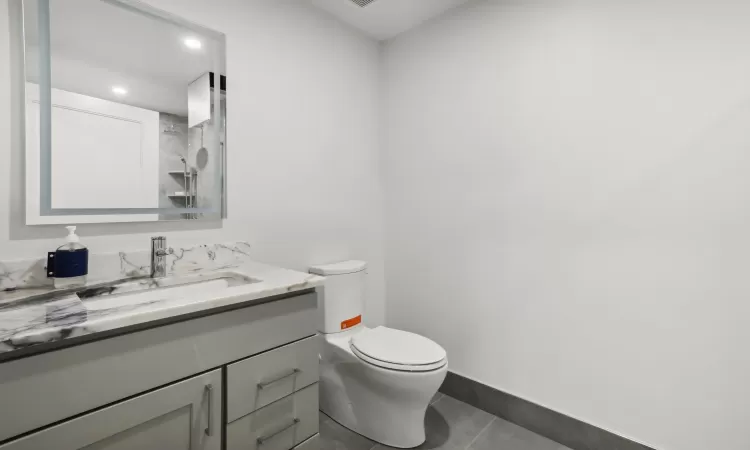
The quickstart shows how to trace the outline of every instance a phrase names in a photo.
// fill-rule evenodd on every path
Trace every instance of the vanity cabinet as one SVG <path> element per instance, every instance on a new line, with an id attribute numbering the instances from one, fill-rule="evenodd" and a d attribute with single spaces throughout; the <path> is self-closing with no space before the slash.
<path id="1" fill-rule="evenodd" d="M 316 333 L 316 293 L 308 291 L 254 304 L 239 306 L 115 336 L 0 364 L 0 450 L 183 450 L 290 450 L 297 447 L 307 450 L 317 450 L 318 418 L 318 349 Z"/>
<path id="2" fill-rule="evenodd" d="M 84 415 L 1 446 L 0 450 L 40 450 L 44 449 L 67 450 L 134 450 L 221 450 L 221 403 L 222 381 L 221 370 L 215 370 Z"/>

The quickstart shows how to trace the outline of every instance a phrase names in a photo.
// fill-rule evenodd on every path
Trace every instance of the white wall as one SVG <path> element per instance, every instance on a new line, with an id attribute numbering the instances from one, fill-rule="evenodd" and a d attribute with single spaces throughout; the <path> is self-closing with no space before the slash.
<path id="1" fill-rule="evenodd" d="M 81 225 L 81 240 L 97 253 L 148 248 L 150 235 L 165 234 L 173 245 L 241 240 L 251 241 L 256 259 L 302 270 L 312 264 L 354 258 L 370 261 L 368 320 L 373 325 L 384 320 L 381 194 L 377 169 L 378 44 L 345 27 L 300 0 L 148 0 L 149 4 L 227 34 L 227 65 L 230 93 L 228 104 L 228 199 L 229 219 L 223 222 L 185 222 L 150 224 Z M 10 109 L 18 101 L 10 62 L 8 0 L 0 0 L 0 261 L 41 256 L 61 243 L 65 231 L 59 227 L 28 227 L 23 225 L 21 159 L 17 112 Z"/>
<path id="2" fill-rule="evenodd" d="M 669 450 L 750 449 L 746 423 L 750 420 L 750 282 L 750 3 L 731 0 L 698 1 L 658 0 L 510 0 L 477 2 L 395 39 L 385 49 L 386 125 L 384 132 L 387 236 L 388 324 L 422 333 L 444 345 L 449 354 L 451 370 L 650 445 Z"/>

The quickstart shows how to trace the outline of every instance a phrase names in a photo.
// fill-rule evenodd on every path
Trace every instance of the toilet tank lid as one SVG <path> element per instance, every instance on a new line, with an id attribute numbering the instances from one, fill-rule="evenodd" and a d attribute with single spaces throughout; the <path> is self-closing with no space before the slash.
<path id="1" fill-rule="evenodd" d="M 342 262 L 324 265 L 321 265 L 310 267 L 309 272 L 317 275 L 326 276 L 347 274 L 360 272 L 366 269 L 366 262 L 357 260 L 351 260 Z"/>

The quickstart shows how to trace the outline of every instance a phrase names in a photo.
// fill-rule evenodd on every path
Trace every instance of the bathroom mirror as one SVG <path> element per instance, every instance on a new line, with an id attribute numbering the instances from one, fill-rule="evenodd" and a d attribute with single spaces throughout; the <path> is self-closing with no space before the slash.
<path id="1" fill-rule="evenodd" d="M 43 224 L 215 219 L 225 217 L 226 104 L 225 36 L 135 1 L 124 0 L 23 0 L 25 79 L 25 174 L 26 224 Z"/>

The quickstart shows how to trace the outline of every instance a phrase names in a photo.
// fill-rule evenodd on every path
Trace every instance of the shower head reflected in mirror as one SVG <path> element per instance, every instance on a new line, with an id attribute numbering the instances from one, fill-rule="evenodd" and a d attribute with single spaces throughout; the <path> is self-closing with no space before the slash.
<path id="1" fill-rule="evenodd" d="M 205 147 L 201 147 L 196 154 L 196 166 L 199 171 L 205 169 L 208 163 L 208 152 Z"/>
<path id="2" fill-rule="evenodd" d="M 201 125 L 201 144 L 200 148 L 196 151 L 196 166 L 198 170 L 204 170 L 208 163 L 208 152 L 204 145 L 204 127 L 205 126 Z"/>

